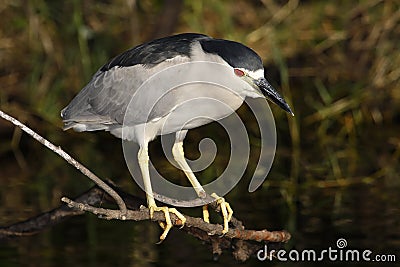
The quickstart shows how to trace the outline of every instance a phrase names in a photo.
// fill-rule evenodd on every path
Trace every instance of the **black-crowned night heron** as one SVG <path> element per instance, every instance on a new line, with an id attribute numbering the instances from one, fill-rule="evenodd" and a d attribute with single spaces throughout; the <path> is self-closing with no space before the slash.
<path id="1" fill-rule="evenodd" d="M 198 117 L 192 110 L 209 111 L 211 118 L 222 118 L 235 110 L 242 104 L 245 97 L 265 97 L 273 102 L 289 113 L 293 115 L 289 106 L 279 94 L 267 81 L 264 77 L 264 70 L 261 58 L 251 49 L 238 42 L 212 38 L 202 34 L 184 33 L 151 41 L 135 47 L 117 56 L 99 69 L 90 81 L 60 114 L 65 124 L 64 130 L 72 128 L 77 131 L 88 131 L 105 130 L 120 138 L 127 138 L 139 144 L 138 160 L 141 171 L 151 218 L 155 211 L 163 211 L 166 219 L 163 233 L 159 239 L 164 240 L 172 224 L 168 213 L 173 213 L 185 223 L 185 217 L 174 208 L 157 206 L 153 197 L 149 169 L 148 143 L 161 134 L 176 132 L 175 142 L 172 148 L 172 154 L 179 166 L 183 170 L 199 197 L 204 198 L 206 194 L 203 188 L 191 170 L 184 157 L 183 142 L 188 130 L 211 122 Z M 190 94 L 188 90 L 180 94 L 157 99 L 157 116 L 149 116 L 149 109 L 155 108 L 151 101 L 152 93 L 142 94 L 135 107 L 137 114 L 129 121 L 128 134 L 123 136 L 124 116 L 131 99 L 141 85 L 154 74 L 175 65 L 198 61 L 204 61 L 222 64 L 230 69 L 231 78 L 235 85 L 232 89 L 239 98 L 233 94 L 220 95 L 219 100 L 229 104 L 233 109 L 229 111 L 215 109 L 207 104 L 188 108 L 183 110 L 175 107 L 185 100 L 185 94 Z M 224 219 L 224 233 L 228 232 L 228 224 L 233 212 L 228 203 L 215 195 L 219 202 Z M 213 95 L 214 89 L 212 85 L 202 84 L 194 89 L 198 92 L 193 95 L 207 97 Z M 165 125 L 163 118 L 172 115 L 174 123 Z M 205 220 L 208 221 L 208 213 L 204 212 Z M 245 87 L 242 82 L 247 82 Z"/>

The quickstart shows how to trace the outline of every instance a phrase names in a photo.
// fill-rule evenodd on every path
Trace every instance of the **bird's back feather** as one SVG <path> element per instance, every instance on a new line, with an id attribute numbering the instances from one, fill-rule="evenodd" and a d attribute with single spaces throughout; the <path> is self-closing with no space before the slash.
<path id="1" fill-rule="evenodd" d="M 68 129 L 73 128 L 78 131 L 110 130 L 118 125 L 122 125 L 125 113 L 131 97 L 140 86 L 146 80 L 155 72 L 167 67 L 183 61 L 182 58 L 190 58 L 191 44 L 197 40 L 210 38 L 205 35 L 192 33 L 187 33 L 159 39 L 137 46 L 117 56 L 101 67 L 94 75 L 90 81 L 61 112 L 61 116 L 65 124 L 64 129 Z M 143 123 L 154 118 L 141 117 L 138 109 L 138 116 L 135 116 L 135 123 Z"/>

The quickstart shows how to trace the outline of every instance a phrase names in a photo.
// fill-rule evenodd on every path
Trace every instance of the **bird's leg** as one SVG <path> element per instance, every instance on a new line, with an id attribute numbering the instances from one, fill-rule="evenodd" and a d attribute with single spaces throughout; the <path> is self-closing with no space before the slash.
<path id="1" fill-rule="evenodd" d="M 183 142 L 187 132 L 187 130 L 182 130 L 184 131 L 177 132 L 175 142 L 172 148 L 172 153 L 175 160 L 178 164 L 182 171 L 183 171 L 199 197 L 204 198 L 206 197 L 206 193 L 194 174 L 191 169 L 186 160 L 184 155 Z M 209 223 L 209 215 L 207 205 L 203 206 L 203 218 L 205 222 Z"/>
<path id="2" fill-rule="evenodd" d="M 197 194 L 200 198 L 204 198 L 206 197 L 206 193 L 205 191 L 193 173 L 186 161 L 184 154 L 183 145 L 183 141 L 179 141 L 174 143 L 172 150 L 173 157 L 187 177 Z"/>
<path id="3" fill-rule="evenodd" d="M 201 198 L 206 198 L 206 193 L 201 185 L 193 173 L 186 161 L 184 154 L 183 145 L 183 141 L 186 135 L 187 131 L 185 130 L 176 133 L 175 142 L 172 149 L 172 153 L 175 160 L 183 171 L 189 180 L 197 194 Z M 225 201 L 224 198 L 220 197 L 214 193 L 210 195 L 215 198 L 220 208 L 223 218 L 224 222 L 224 226 L 223 233 L 224 235 L 228 230 L 228 224 L 231 219 L 233 212 L 228 202 Z M 209 223 L 209 214 L 208 207 L 206 204 L 203 208 L 203 218 L 205 222 Z"/>
<path id="4" fill-rule="evenodd" d="M 150 213 L 150 218 L 152 219 L 155 211 L 163 211 L 165 218 L 165 224 L 160 224 L 164 231 L 160 238 L 161 243 L 166 237 L 169 231 L 173 225 L 170 217 L 170 213 L 175 214 L 181 221 L 183 226 L 186 220 L 186 218 L 179 212 L 175 208 L 163 207 L 158 207 L 155 202 L 152 192 L 151 180 L 150 179 L 148 163 L 149 162 L 148 149 L 147 145 L 140 147 L 138 154 L 138 160 L 142 175 L 144 184 L 145 190 L 148 206 Z"/>

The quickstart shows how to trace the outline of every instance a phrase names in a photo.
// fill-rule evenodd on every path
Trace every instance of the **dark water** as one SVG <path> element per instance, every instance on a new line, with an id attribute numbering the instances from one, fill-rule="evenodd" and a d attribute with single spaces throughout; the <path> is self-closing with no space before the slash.
<path id="1" fill-rule="evenodd" d="M 212 260 L 208 248 L 196 240 L 181 233 L 174 229 L 163 244 L 155 245 L 160 231 L 156 224 L 145 222 L 137 223 L 100 220 L 90 214 L 82 217 L 72 219 L 44 232 L 34 236 L 21 238 L 1 244 L 0 262 L 2 266 L 144 266 L 148 265 L 165 266 L 198 266 L 236 263 L 225 253 L 216 264 Z M 307 195 L 314 204 L 309 207 L 303 203 L 299 203 L 294 214 L 289 214 L 286 205 L 279 198 L 279 190 L 275 189 L 258 193 L 255 197 L 245 196 L 237 203 L 232 203 L 235 208 L 235 212 L 243 218 L 248 227 L 268 227 L 276 229 L 292 227 L 293 238 L 287 247 L 298 249 L 311 248 L 318 250 L 336 248 L 336 239 L 345 238 L 350 248 L 363 250 L 368 249 L 376 253 L 398 255 L 399 238 L 398 204 L 395 200 L 398 193 L 394 190 L 388 190 L 385 197 L 369 188 L 362 187 L 355 190 L 311 190 Z M 338 196 L 343 198 L 343 207 L 335 207 L 335 200 Z M 261 264 L 257 259 L 253 258 L 246 265 L 257 266 Z M 357 200 L 367 195 L 370 202 L 361 203 Z M 365 205 L 369 209 L 361 209 Z"/>
<path id="2" fill-rule="evenodd" d="M 253 193 L 247 192 L 247 183 L 246 178 L 226 197 L 231 203 L 238 218 L 242 219 L 248 228 L 257 229 L 266 228 L 272 230 L 288 229 L 292 234 L 292 240 L 284 247 L 287 251 L 309 249 L 321 250 L 330 248 L 337 249 L 336 241 L 340 238 L 345 238 L 348 249 L 371 250 L 373 254 L 392 254 L 399 262 L 400 228 L 399 188 L 395 186 L 387 186 L 388 181 L 384 178 L 371 184 L 360 183 L 349 186 L 341 186 L 326 188 L 320 188 L 315 186 L 298 187 L 295 194 L 290 195 L 290 188 L 284 185 L 274 186 L 273 169 L 269 179 L 263 188 Z M 125 222 L 100 220 L 91 214 L 71 219 L 36 235 L 0 242 L 0 266 L 189 266 L 215 266 L 223 264 L 237 264 L 226 251 L 217 262 L 213 261 L 208 247 L 195 239 L 174 229 L 162 244 L 156 245 L 161 230 L 155 223 L 145 222 Z M 9 205 L 2 206 L 2 224 L 11 223 L 41 212 L 37 204 L 43 201 L 39 195 L 29 195 L 31 204 L 22 209 L 11 210 Z M 33 188 L 29 189 L 29 184 L 1 186 L 1 192 L 5 204 L 23 199 L 22 195 L 10 200 L 6 191 L 15 188 L 26 188 L 20 194 L 33 194 Z M 299 261 L 282 263 L 277 260 L 261 262 L 254 256 L 245 266 L 280 265 L 300 265 Z M 350 263 L 325 260 L 328 265 L 344 265 Z M 301 265 L 320 265 L 314 262 L 301 262 Z M 394 263 L 381 263 L 385 266 L 394 266 Z M 368 265 L 379 265 L 375 262 Z M 198 216 L 201 208 L 197 208 Z"/>
<path id="3" fill-rule="evenodd" d="M 233 190 L 225 197 L 233 207 L 236 217 L 242 220 L 248 229 L 288 230 L 293 238 L 282 248 L 288 253 L 294 250 L 301 252 L 306 249 L 312 249 L 319 253 L 324 250 L 337 249 L 337 239 L 344 239 L 347 244 L 342 250 L 371 250 L 371 260 L 377 255 L 393 255 L 398 264 L 400 257 L 400 222 L 399 193 L 400 185 L 396 174 L 387 172 L 352 178 L 324 179 L 320 177 L 310 177 L 310 173 L 318 173 L 318 169 L 325 169 L 324 161 L 311 172 L 308 166 L 301 166 L 298 178 L 289 178 L 293 167 L 289 153 L 291 149 L 278 141 L 278 148 L 273 166 L 263 186 L 251 194 L 247 189 L 252 172 L 251 167 Z M 156 245 L 161 231 L 157 224 L 149 222 L 127 222 L 102 220 L 88 214 L 71 219 L 37 234 L 0 242 L 0 266 L 192 266 L 213 266 L 238 264 L 228 252 L 224 252 L 217 262 L 213 262 L 210 247 L 174 228 L 162 244 Z M 58 206 L 62 195 L 73 197 L 85 191 L 91 186 L 87 179 L 50 152 L 44 150 L 37 144 L 40 157 L 31 152 L 32 141 L 28 136 L 21 139 L 21 153 L 25 158 L 27 165 L 25 171 L 18 162 L 17 155 L 8 153 L 9 157 L 2 160 L 0 187 L 0 225 L 8 225 L 29 218 Z M 73 141 L 66 143 L 61 142 L 62 146 L 103 177 L 113 177 L 116 183 L 130 193 L 142 194 L 129 177 L 122 154 L 121 142 L 105 133 L 86 133 L 78 134 L 71 132 Z M 196 148 L 199 141 L 206 135 L 216 140 L 218 151 L 217 157 L 211 166 L 198 174 L 203 184 L 219 174 L 226 164 L 227 142 L 220 141 L 227 137 L 212 124 L 190 132 L 186 144 L 188 158 L 194 159 L 200 155 Z M 150 156 L 158 169 L 178 181 L 186 181 L 186 177 L 168 164 L 159 149 L 160 141 L 156 140 L 150 147 Z M 276 259 L 262 262 L 254 256 L 243 265 L 250 266 L 271 265 L 275 266 L 320 265 L 320 262 L 290 260 L 283 262 Z M 332 261 L 325 255 L 324 264 L 335 265 L 357 264 L 362 265 L 367 262 Z M 304 158 L 319 158 L 311 148 L 301 152 Z M 256 141 L 250 140 L 252 147 L 250 166 L 257 156 Z M 200 207 L 182 210 L 194 216 L 202 216 Z M 376 265 L 395 266 L 393 262 L 369 262 L 369 266 Z M 218 220 L 219 216 L 214 214 L 211 220 Z M 368 165 L 359 169 L 370 169 Z"/>

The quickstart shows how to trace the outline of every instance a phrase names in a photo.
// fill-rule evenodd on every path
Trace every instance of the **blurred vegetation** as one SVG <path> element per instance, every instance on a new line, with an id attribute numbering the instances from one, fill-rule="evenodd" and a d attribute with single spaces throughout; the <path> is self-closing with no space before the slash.
<path id="1" fill-rule="evenodd" d="M 200 32 L 215 37 L 235 40 L 244 43 L 259 53 L 265 64 L 267 78 L 285 97 L 294 109 L 295 117 L 288 117 L 273 105 L 278 135 L 277 153 L 273 167 L 264 187 L 279 188 L 291 211 L 295 211 L 298 199 L 305 205 L 313 206 L 300 192 L 306 192 L 311 188 L 341 188 L 366 184 L 383 192 L 388 188 L 399 187 L 400 135 L 400 2 L 393 0 L 331 1 L 213 0 L 201 1 L 181 0 L 167 1 L 144 1 L 126 0 L 104 1 L 87 0 L 83 1 L 1 0 L 0 8 L 0 109 L 15 116 L 55 143 L 60 145 L 102 177 L 111 177 L 120 184 L 134 190 L 123 160 L 120 141 L 105 133 L 83 133 L 63 132 L 59 112 L 89 80 L 92 74 L 109 59 L 128 48 L 154 38 L 180 32 Z M 58 205 L 60 196 L 66 192 L 79 193 L 89 185 L 86 179 L 51 153 L 4 121 L 0 119 L 0 186 L 9 190 L 1 193 L 2 209 L 0 223 L 16 220 L 5 216 L 15 209 L 26 207 L 26 215 Z M 240 192 L 247 192 L 247 184 L 231 193 L 234 200 Z M 40 204 L 30 203 L 34 193 Z M 245 117 L 246 112 L 242 109 L 238 112 Z M 196 132 L 188 137 L 196 138 Z"/>

